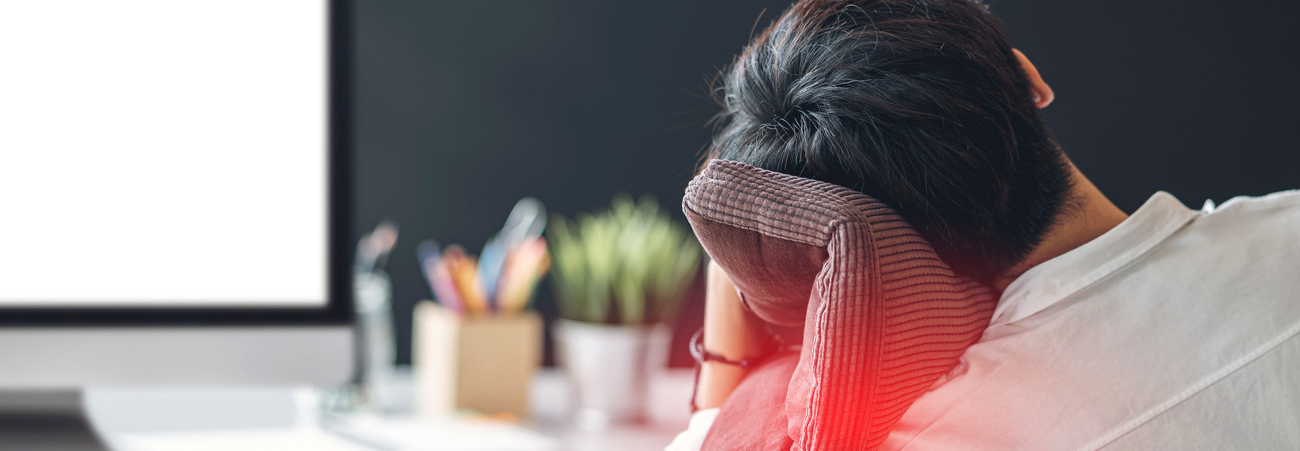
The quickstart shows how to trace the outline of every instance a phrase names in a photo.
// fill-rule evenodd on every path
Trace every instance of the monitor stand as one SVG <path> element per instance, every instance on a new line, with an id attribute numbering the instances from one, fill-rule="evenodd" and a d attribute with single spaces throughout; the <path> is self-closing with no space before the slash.
<path id="1" fill-rule="evenodd" d="M 108 451 L 109 449 L 98 436 L 86 415 L 83 407 L 81 390 L 70 389 L 66 390 L 0 390 L 0 451 Z"/>

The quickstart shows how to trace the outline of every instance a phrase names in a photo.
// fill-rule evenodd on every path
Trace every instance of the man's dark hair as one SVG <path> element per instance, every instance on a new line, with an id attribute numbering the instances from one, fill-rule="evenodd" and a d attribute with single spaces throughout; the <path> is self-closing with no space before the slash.
<path id="1" fill-rule="evenodd" d="M 715 91 L 724 110 L 716 119 L 717 130 L 706 157 L 740 161 L 766 169 L 835 183 L 875 197 L 897 209 L 956 271 L 988 282 L 1020 262 L 1037 246 L 1066 203 L 1071 187 L 1069 166 L 1033 102 L 1030 85 L 997 19 L 974 0 L 800 0 L 789 8 L 724 70 Z"/>

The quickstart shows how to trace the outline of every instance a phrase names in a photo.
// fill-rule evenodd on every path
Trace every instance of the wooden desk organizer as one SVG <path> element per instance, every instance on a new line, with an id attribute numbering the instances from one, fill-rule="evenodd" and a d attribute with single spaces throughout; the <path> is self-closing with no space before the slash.
<path id="1" fill-rule="evenodd" d="M 529 414 L 529 386 L 541 360 L 543 331 L 541 317 L 531 311 L 514 315 L 461 315 L 430 301 L 422 301 L 415 308 L 414 317 L 412 358 L 414 367 L 416 411 L 423 415 L 444 415 L 463 409 L 490 415 L 509 413 L 521 418 Z"/>

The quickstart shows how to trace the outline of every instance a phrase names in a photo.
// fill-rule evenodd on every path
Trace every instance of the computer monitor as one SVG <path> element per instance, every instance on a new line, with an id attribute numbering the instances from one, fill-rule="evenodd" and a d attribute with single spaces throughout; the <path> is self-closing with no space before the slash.
<path id="1" fill-rule="evenodd" d="M 340 383 L 353 373 L 349 196 L 349 17 L 344 1 L 191 0 L 69 0 L 0 2 L 0 238 L 0 390 L 122 386 Z"/>

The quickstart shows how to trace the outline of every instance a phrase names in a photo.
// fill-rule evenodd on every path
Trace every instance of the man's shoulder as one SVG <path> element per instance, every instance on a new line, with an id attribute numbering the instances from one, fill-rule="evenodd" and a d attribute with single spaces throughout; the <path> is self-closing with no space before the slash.
<path id="1" fill-rule="evenodd" d="M 1300 239 L 1300 190 L 1288 190 L 1257 197 L 1247 196 L 1235 197 L 1205 213 L 1197 222 L 1199 226 L 1213 229 L 1221 234 L 1238 235 L 1243 238 L 1256 239 L 1291 238 Z"/>
<path id="2" fill-rule="evenodd" d="M 1263 196 L 1239 196 L 1231 199 L 1214 209 L 1211 214 L 1227 213 L 1244 214 L 1242 213 L 1275 212 L 1300 214 L 1300 190 L 1289 190 L 1277 192 Z"/>

